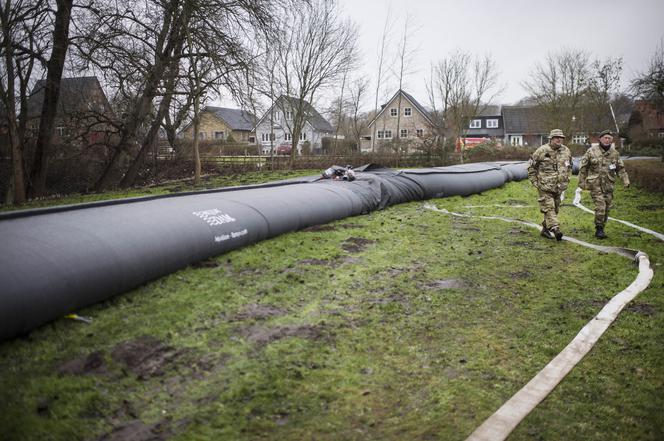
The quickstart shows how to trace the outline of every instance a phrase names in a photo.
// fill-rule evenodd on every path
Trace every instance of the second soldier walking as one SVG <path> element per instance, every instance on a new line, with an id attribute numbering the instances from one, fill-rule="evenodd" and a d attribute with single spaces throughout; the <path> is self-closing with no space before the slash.
<path id="1" fill-rule="evenodd" d="M 529 180 L 538 190 L 538 201 L 540 210 L 544 215 L 541 233 L 544 237 L 561 240 L 563 236 L 557 216 L 563 192 L 567 189 L 572 171 L 572 159 L 570 149 L 561 143 L 565 137 L 561 129 L 553 129 L 549 135 L 549 143 L 541 146 L 532 154 L 529 164 L 528 171 Z"/>

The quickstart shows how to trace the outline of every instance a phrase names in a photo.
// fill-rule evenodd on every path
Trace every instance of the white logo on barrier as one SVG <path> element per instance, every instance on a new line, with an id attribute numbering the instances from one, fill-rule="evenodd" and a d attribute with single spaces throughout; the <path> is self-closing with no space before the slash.
<path id="1" fill-rule="evenodd" d="M 194 212 L 192 214 L 202 219 L 211 226 L 216 226 L 228 223 L 236 222 L 236 219 L 225 213 L 224 213 L 217 209 L 211 209 L 207 210 Z"/>
<path id="2" fill-rule="evenodd" d="M 235 238 L 243 236 L 248 234 L 248 233 L 247 229 L 243 229 L 243 230 L 235 232 L 231 232 L 230 234 L 226 234 L 220 235 L 215 236 L 215 242 L 222 242 L 227 240 L 231 238 Z"/>

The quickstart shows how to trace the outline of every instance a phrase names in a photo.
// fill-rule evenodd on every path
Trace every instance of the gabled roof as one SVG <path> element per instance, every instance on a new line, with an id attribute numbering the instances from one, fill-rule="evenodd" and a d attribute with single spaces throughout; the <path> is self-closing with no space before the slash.
<path id="1" fill-rule="evenodd" d="M 322 132 L 333 132 L 334 129 L 331 125 L 310 103 L 303 99 L 303 107 L 304 111 L 308 116 L 306 120 L 315 130 Z M 272 111 L 274 107 L 281 107 L 283 101 L 287 101 L 290 108 L 296 108 L 298 103 L 298 98 L 281 95 L 256 124 L 257 127 Z"/>
<path id="2" fill-rule="evenodd" d="M 543 113 L 538 107 L 530 106 L 502 106 L 503 124 L 505 133 L 526 134 L 548 134 L 546 119 Z"/>
<path id="3" fill-rule="evenodd" d="M 398 97 L 400 93 L 426 118 L 429 123 L 433 125 L 433 122 L 429 113 L 424 106 L 423 106 L 411 95 L 401 89 L 399 89 L 387 103 L 383 105 L 381 109 L 368 125 L 370 128 L 376 120 L 388 109 L 390 104 Z"/>
<path id="4" fill-rule="evenodd" d="M 482 117 L 497 117 L 501 116 L 501 105 L 487 105 L 482 108 L 477 116 Z"/>
<path id="5" fill-rule="evenodd" d="M 62 78 L 57 109 L 57 115 L 63 115 L 90 112 L 88 104 L 97 102 L 100 96 L 102 100 L 103 110 L 96 108 L 93 110 L 98 113 L 112 114 L 112 110 L 96 76 L 90 76 L 88 77 Z M 44 98 L 44 88 L 47 81 L 39 79 L 36 83 L 28 100 L 27 111 L 28 118 L 35 118 L 41 115 Z"/>
<path id="6" fill-rule="evenodd" d="M 212 113 L 225 122 L 228 127 L 233 130 L 248 131 L 252 131 L 256 121 L 256 117 L 249 112 L 240 109 L 224 108 L 220 107 L 206 106 L 203 110 L 203 112 L 208 112 Z"/>

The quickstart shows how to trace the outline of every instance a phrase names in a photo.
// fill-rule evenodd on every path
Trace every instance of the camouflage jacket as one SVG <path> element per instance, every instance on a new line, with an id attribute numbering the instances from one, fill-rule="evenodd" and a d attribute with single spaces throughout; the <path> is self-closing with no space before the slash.
<path id="1" fill-rule="evenodd" d="M 548 143 L 540 147 L 533 153 L 529 162 L 528 173 L 530 182 L 537 188 L 542 191 L 554 193 L 562 193 L 568 186 L 572 169 L 572 161 L 571 152 L 566 146 L 562 145 L 557 149 L 553 148 Z"/>
<path id="2" fill-rule="evenodd" d="M 629 185 L 629 179 L 624 167 L 624 163 L 620 158 L 619 153 L 614 147 L 610 147 L 606 152 L 598 145 L 587 150 L 581 161 L 579 169 L 579 187 L 583 189 L 590 189 L 598 187 L 604 190 L 612 190 L 616 179 L 616 175 L 619 175 L 625 185 Z"/>

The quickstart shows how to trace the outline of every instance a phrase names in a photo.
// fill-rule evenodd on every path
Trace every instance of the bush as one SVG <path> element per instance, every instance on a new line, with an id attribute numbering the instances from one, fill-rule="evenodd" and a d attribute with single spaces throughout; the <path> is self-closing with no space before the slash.
<path id="1" fill-rule="evenodd" d="M 636 186 L 643 189 L 655 192 L 664 193 L 664 163 L 660 160 L 625 160 L 625 166 L 631 182 Z"/>
<path id="2" fill-rule="evenodd" d="M 502 147 L 493 141 L 489 141 L 478 145 L 471 149 L 465 150 L 464 153 L 465 158 L 469 161 L 476 162 L 491 161 L 510 160 L 528 160 L 534 150 L 534 148 L 514 146 L 508 146 Z"/>

